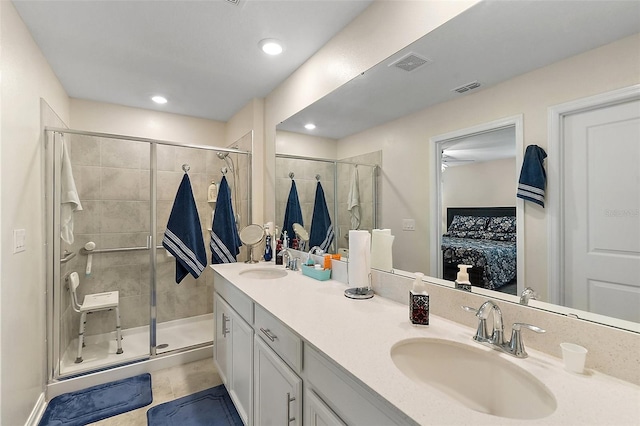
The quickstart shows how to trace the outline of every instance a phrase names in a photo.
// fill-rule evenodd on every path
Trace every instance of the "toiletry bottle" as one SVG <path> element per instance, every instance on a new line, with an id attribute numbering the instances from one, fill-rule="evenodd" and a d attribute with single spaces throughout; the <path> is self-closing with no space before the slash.
<path id="1" fill-rule="evenodd" d="M 277 241 L 276 239 L 275 261 L 276 265 L 282 265 L 283 263 L 283 257 L 280 253 L 282 249 L 282 240 L 278 239 Z"/>
<path id="2" fill-rule="evenodd" d="M 323 258 L 323 266 L 325 270 L 327 269 L 331 269 L 331 255 L 329 254 L 325 254 Z"/>
<path id="3" fill-rule="evenodd" d="M 458 266 L 459 270 L 457 274 L 457 277 L 455 281 L 455 288 L 466 291 L 471 291 L 471 284 L 469 280 L 469 275 L 467 269 L 473 267 L 470 265 L 466 265 L 460 264 Z"/>
<path id="4" fill-rule="evenodd" d="M 415 278 L 412 289 L 410 293 L 409 307 L 410 311 L 410 320 L 413 325 L 420 326 L 429 326 L 429 296 L 426 290 L 426 286 L 422 279 L 424 274 L 417 272 L 415 274 Z"/>
<path id="5" fill-rule="evenodd" d="M 264 259 L 267 263 L 268 262 L 272 260 L 272 249 L 271 236 L 269 232 L 267 232 L 265 239 L 265 244 Z"/>

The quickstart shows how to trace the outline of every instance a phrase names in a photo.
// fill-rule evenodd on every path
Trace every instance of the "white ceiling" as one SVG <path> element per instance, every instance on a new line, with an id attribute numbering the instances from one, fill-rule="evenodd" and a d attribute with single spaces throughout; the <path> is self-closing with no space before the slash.
<path id="1" fill-rule="evenodd" d="M 90 0 L 50 1 L 13 0 L 14 5 L 67 92 L 72 97 L 169 112 L 217 120 L 226 121 L 253 98 L 266 96 L 338 32 L 369 6 L 372 0 L 241 0 L 236 4 L 223 0 L 195 1 L 102 1 Z M 269 57 L 259 50 L 258 43 L 265 38 L 277 38 L 285 44 L 285 52 L 277 57 Z M 155 105 L 149 98 L 160 93 L 170 101 L 163 106 Z"/>
<path id="2" fill-rule="evenodd" d="M 514 1 L 488 0 L 475 5 L 463 13 L 312 105 L 280 124 L 278 129 L 336 139 L 342 138 L 448 100 L 473 93 L 458 94 L 451 89 L 476 80 L 482 84 L 478 91 L 527 72 L 609 43 L 640 31 L 640 1 L 590 0 L 555 1 L 525 0 Z M 404 71 L 389 65 L 411 52 L 433 61 L 411 72 Z M 303 127 L 308 121 L 316 124 L 316 130 L 307 131 Z"/>

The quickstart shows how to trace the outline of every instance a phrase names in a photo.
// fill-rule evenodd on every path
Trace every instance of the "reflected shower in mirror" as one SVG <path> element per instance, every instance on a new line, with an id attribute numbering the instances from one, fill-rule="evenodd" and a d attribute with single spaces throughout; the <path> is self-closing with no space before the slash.
<path id="1" fill-rule="evenodd" d="M 284 154 L 276 154 L 276 223 L 280 229 L 284 229 L 284 220 L 293 179 L 295 180 L 302 217 L 301 227 L 311 235 L 307 247 L 320 246 L 327 252 L 335 253 L 348 248 L 348 230 L 353 229 L 373 230 L 376 226 L 377 175 L 380 152 L 343 160 L 333 160 L 303 157 Z M 321 186 L 328 215 L 328 220 L 314 223 L 314 211 L 317 204 L 322 202 L 322 197 L 318 197 L 318 185 Z M 327 235 L 329 223 L 332 227 L 333 241 L 328 247 L 323 245 L 324 239 L 318 239 L 315 235 Z M 351 201 L 356 198 L 359 211 L 359 220 L 353 221 L 353 208 L 349 210 L 351 194 Z M 328 228 L 318 232 L 313 226 Z M 352 192 L 355 186 L 358 190 L 357 198 Z M 365 161 L 374 161 L 366 164 Z"/>

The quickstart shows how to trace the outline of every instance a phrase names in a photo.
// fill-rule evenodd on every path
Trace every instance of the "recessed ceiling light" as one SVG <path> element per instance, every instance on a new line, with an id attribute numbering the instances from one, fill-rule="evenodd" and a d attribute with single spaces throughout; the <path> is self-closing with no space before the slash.
<path id="1" fill-rule="evenodd" d="M 283 47 L 281 42 L 275 39 L 264 39 L 259 42 L 259 46 L 264 53 L 271 55 L 277 55 L 283 52 Z"/>
<path id="2" fill-rule="evenodd" d="M 312 130 L 316 128 L 316 125 L 312 123 L 308 123 L 307 125 L 306 123 L 304 127 L 308 130 Z"/>
<path id="3" fill-rule="evenodd" d="M 161 104 L 165 104 L 168 102 L 166 98 L 162 96 L 157 95 L 150 98 L 156 103 Z"/>

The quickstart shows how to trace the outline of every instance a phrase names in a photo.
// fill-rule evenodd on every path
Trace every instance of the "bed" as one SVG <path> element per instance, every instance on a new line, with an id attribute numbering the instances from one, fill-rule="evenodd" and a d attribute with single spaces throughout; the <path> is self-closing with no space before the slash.
<path id="1" fill-rule="evenodd" d="M 447 209 L 447 231 L 442 238 L 443 278 L 449 280 L 455 280 L 458 270 L 457 264 L 465 264 L 472 265 L 469 274 L 472 285 L 483 287 L 487 289 L 496 290 L 508 284 L 514 283 L 517 275 L 516 253 L 516 228 L 515 207 L 453 207 Z"/>

